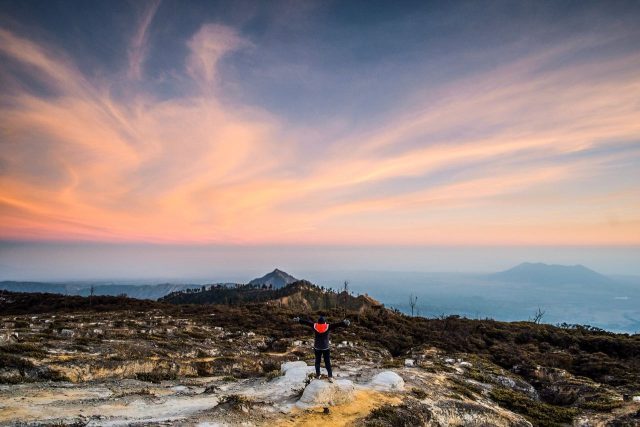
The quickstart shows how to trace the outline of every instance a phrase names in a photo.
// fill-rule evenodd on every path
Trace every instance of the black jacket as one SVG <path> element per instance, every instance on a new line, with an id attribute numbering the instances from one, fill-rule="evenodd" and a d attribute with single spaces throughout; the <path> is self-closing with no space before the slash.
<path id="1" fill-rule="evenodd" d="M 309 320 L 301 319 L 300 318 L 299 323 L 312 327 L 314 330 L 315 335 L 314 338 L 314 349 L 319 350 L 328 350 L 330 346 L 329 337 L 329 333 L 333 330 L 337 328 L 346 326 L 344 320 L 338 323 L 328 324 L 327 330 L 322 333 L 315 329 L 315 323 Z"/>

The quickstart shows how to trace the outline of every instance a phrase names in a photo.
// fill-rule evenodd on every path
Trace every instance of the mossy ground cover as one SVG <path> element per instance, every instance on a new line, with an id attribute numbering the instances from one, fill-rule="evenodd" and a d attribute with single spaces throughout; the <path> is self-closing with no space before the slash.
<path id="1" fill-rule="evenodd" d="M 547 427 L 558 427 L 571 422 L 578 412 L 575 408 L 568 408 L 551 405 L 531 399 L 526 394 L 509 389 L 500 387 L 496 387 L 491 390 L 490 395 L 491 399 L 502 406 L 506 408 L 522 415 L 530 421 L 536 426 Z"/>

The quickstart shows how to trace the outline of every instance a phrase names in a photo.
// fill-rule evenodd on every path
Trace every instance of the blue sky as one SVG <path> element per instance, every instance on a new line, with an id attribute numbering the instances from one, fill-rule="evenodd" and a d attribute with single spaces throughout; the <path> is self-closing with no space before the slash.
<path id="1" fill-rule="evenodd" d="M 356 247 L 361 249 L 383 247 L 579 247 L 628 248 L 631 255 L 640 244 L 640 39 L 638 2 L 375 2 L 215 2 L 211 1 L 0 1 L 0 240 L 30 243 L 35 249 L 46 244 L 203 245 L 213 247 Z"/>

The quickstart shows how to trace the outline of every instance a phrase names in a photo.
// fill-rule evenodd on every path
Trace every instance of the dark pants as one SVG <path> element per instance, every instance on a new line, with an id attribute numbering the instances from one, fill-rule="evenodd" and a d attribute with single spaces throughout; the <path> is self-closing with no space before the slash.
<path id="1" fill-rule="evenodd" d="M 332 378 L 332 371 L 330 359 L 330 349 L 324 350 L 320 350 L 314 349 L 315 353 L 315 363 L 316 375 L 318 376 L 320 375 L 320 371 L 321 357 L 324 357 L 325 366 L 328 374 L 328 377 Z"/>

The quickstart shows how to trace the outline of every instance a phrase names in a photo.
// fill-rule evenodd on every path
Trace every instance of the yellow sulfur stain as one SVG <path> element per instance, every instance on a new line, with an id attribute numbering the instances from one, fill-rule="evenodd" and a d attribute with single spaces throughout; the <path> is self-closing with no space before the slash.
<path id="1" fill-rule="evenodd" d="M 334 406 L 330 407 L 330 414 L 324 414 L 322 408 L 304 411 L 295 411 L 290 419 L 277 422 L 276 425 L 283 427 L 299 426 L 312 427 L 323 427 L 327 426 L 338 427 L 351 425 L 358 419 L 367 416 L 372 410 L 385 404 L 392 404 L 396 405 L 401 403 L 401 399 L 396 396 L 391 396 L 381 393 L 373 391 L 357 391 L 353 402 L 346 404 Z"/>

